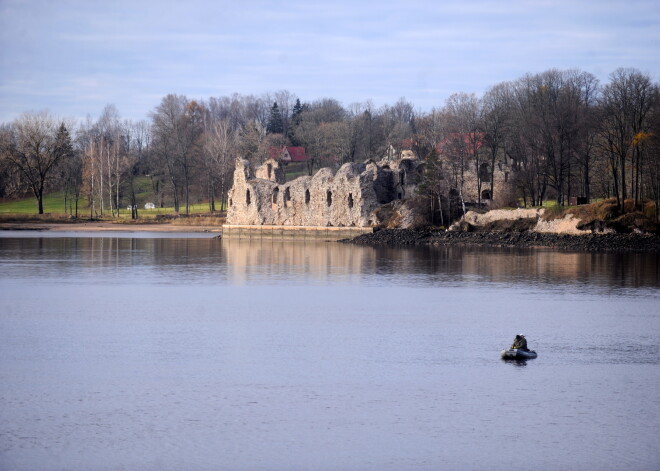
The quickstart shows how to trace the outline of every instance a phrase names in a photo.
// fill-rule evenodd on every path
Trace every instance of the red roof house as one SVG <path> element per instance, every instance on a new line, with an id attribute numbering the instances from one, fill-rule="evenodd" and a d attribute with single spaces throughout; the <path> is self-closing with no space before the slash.
<path id="1" fill-rule="evenodd" d="M 287 146 L 283 147 L 273 147 L 269 148 L 269 157 L 286 163 L 291 162 L 304 162 L 309 160 L 309 156 L 305 152 L 305 147 Z"/>
<path id="2" fill-rule="evenodd" d="M 486 142 L 486 134 L 482 132 L 478 132 L 474 133 L 451 133 L 436 146 L 436 151 L 440 154 L 460 149 L 465 152 L 471 155 L 476 150 L 478 151 Z"/>

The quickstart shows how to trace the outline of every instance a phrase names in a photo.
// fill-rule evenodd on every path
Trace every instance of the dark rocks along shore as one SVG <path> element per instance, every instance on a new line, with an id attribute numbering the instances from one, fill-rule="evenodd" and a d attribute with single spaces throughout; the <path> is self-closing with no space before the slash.
<path id="1" fill-rule="evenodd" d="M 402 247 L 421 246 L 441 246 L 452 245 L 475 246 L 528 248 L 544 247 L 572 251 L 601 252 L 633 252 L 660 253 L 660 237 L 646 234 L 622 234 L 618 233 L 575 235 L 529 232 L 498 232 L 420 231 L 401 229 L 382 229 L 372 233 L 361 235 L 353 239 L 344 241 L 361 245 L 380 246 L 398 246 Z"/>

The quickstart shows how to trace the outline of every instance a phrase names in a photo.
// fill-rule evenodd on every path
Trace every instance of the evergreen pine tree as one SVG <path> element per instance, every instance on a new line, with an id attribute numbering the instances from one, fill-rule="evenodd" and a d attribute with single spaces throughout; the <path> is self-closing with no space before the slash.
<path id="1" fill-rule="evenodd" d="M 55 151 L 58 161 L 62 159 L 66 159 L 72 157 L 74 153 L 71 139 L 70 134 L 67 128 L 64 123 L 61 123 L 56 136 L 55 147 Z"/>
<path id="2" fill-rule="evenodd" d="M 298 146 L 301 144 L 296 137 L 295 134 L 296 129 L 300 123 L 301 119 L 301 114 L 304 108 L 299 99 L 296 99 L 296 102 L 293 108 L 290 123 L 288 130 L 288 136 L 289 140 L 293 146 Z"/>
<path id="3" fill-rule="evenodd" d="M 266 131 L 270 134 L 275 133 L 280 134 L 284 132 L 284 128 L 282 116 L 276 101 L 274 103 L 270 111 L 270 115 Z"/>
<path id="4" fill-rule="evenodd" d="M 293 108 L 292 113 L 292 121 L 295 123 L 299 115 L 303 110 L 303 107 L 299 99 L 296 99 L 296 102 Z"/>

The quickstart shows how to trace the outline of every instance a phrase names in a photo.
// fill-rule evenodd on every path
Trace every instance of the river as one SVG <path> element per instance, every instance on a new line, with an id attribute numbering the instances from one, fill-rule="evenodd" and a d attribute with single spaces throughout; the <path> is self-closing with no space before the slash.
<path id="1" fill-rule="evenodd" d="M 2 231 L 0 241 L 0 469 L 20 471 L 61 470 L 481 470 L 486 469 L 529 470 L 660 470 L 660 261 L 658 255 L 570 253 L 543 249 L 428 248 L 406 249 L 360 247 L 337 243 L 220 241 L 207 235 L 43 233 Z M 520 364 L 502 361 L 498 354 L 521 332 L 539 357 Z"/>

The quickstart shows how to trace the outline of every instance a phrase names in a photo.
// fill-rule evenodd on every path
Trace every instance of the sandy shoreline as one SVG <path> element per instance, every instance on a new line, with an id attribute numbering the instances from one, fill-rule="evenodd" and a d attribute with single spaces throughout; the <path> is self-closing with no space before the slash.
<path id="1" fill-rule="evenodd" d="M 0 230 L 31 231 L 66 232 L 150 232 L 193 233 L 222 233 L 222 226 L 158 224 L 128 224 L 101 222 L 85 222 L 83 223 L 0 223 Z"/>

